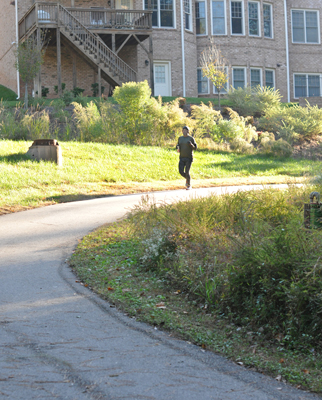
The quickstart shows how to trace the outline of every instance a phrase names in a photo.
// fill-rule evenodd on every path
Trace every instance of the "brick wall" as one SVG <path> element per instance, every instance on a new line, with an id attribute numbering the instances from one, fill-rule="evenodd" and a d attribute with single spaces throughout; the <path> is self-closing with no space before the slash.
<path id="1" fill-rule="evenodd" d="M 14 55 L 13 50 L 15 46 L 11 44 L 16 40 L 15 27 L 15 3 L 11 0 L 0 0 L 0 14 L 1 18 L 0 23 L 0 84 L 8 87 L 17 93 L 17 75 L 16 70 L 14 67 L 15 58 Z"/>

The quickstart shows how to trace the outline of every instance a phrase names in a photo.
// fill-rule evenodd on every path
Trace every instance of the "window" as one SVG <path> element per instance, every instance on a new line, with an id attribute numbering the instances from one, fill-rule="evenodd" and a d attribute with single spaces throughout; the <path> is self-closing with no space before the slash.
<path id="1" fill-rule="evenodd" d="M 243 24 L 244 26 L 243 15 L 243 5 L 242 1 L 231 1 L 231 33 L 233 34 L 240 35 L 244 34 L 244 29 Z"/>
<path id="2" fill-rule="evenodd" d="M 226 27 L 225 6 L 225 2 L 221 0 L 213 0 L 212 3 L 212 31 L 213 35 L 225 35 L 226 33 Z"/>
<path id="3" fill-rule="evenodd" d="M 227 79 L 227 81 L 225 85 L 220 91 L 221 94 L 226 94 L 228 91 L 229 84 Z M 214 85 L 213 88 L 213 92 L 216 94 L 218 94 L 218 91 L 216 87 Z M 227 78 L 228 76 L 228 67 L 225 67 L 225 71 Z"/>
<path id="4" fill-rule="evenodd" d="M 196 34 L 199 35 L 203 35 L 207 34 L 206 23 L 206 12 L 205 1 L 197 1 L 195 4 L 196 24 Z"/>
<path id="5" fill-rule="evenodd" d="M 272 5 L 270 4 L 263 4 L 263 9 L 264 29 L 264 37 L 267 38 L 271 38 L 273 37 L 272 18 Z"/>
<path id="6" fill-rule="evenodd" d="M 174 7 L 173 0 L 151 0 L 151 8 L 153 12 L 152 17 L 152 27 L 167 27 L 174 28 Z M 149 0 L 145 0 L 145 9 L 148 9 Z"/>
<path id="7" fill-rule="evenodd" d="M 192 30 L 191 15 L 191 0 L 184 0 L 184 4 L 185 22 L 185 29 L 190 30 Z"/>
<path id="8" fill-rule="evenodd" d="M 304 97 L 308 97 L 319 96 L 321 95 L 320 84 L 320 75 L 294 74 L 294 78 L 295 98 Z"/>
<path id="9" fill-rule="evenodd" d="M 232 69 L 233 75 L 232 73 L 233 79 L 233 87 L 234 89 L 243 88 L 246 86 L 246 77 L 245 68 L 241 67 L 233 67 L 233 71 Z"/>
<path id="10" fill-rule="evenodd" d="M 318 15 L 318 11 L 296 10 L 292 10 L 292 37 L 294 43 L 319 43 L 319 36 Z"/>
<path id="11" fill-rule="evenodd" d="M 275 88 L 274 77 L 274 71 L 272 70 L 265 70 L 265 85 L 266 87 Z"/>
<path id="12" fill-rule="evenodd" d="M 250 71 L 250 80 L 251 80 L 250 84 L 252 88 L 259 86 L 257 85 L 262 86 L 261 71 L 261 69 L 257 69 L 251 68 Z"/>
<path id="13" fill-rule="evenodd" d="M 198 94 L 208 94 L 209 92 L 209 90 L 208 79 L 202 75 L 202 71 L 201 68 L 198 68 L 197 71 L 198 90 Z"/>
<path id="14" fill-rule="evenodd" d="M 249 2 L 248 5 L 249 25 L 249 35 L 252 36 L 260 36 L 260 30 L 259 11 L 259 3 L 257 2 Z"/>

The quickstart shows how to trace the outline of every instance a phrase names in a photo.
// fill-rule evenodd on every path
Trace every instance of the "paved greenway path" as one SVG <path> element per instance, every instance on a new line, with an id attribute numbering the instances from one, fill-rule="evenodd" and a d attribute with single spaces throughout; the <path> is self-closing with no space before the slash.
<path id="1" fill-rule="evenodd" d="M 213 399 L 220 400 L 317 399 L 321 397 L 298 390 L 257 373 L 253 373 L 222 358 L 189 343 L 171 338 L 167 333 L 159 331 L 127 317 L 77 283 L 66 262 L 78 240 L 92 230 L 107 222 L 115 221 L 124 215 L 128 208 L 139 202 L 141 195 L 127 195 L 51 206 L 18 213 L 0 216 L 0 399 L 18 400 L 51 399 L 85 400 L 92 399 L 111 399 L 204 400 Z M 170 201 L 174 198 L 206 195 L 211 191 L 217 193 L 236 191 L 232 188 L 203 189 L 154 193 L 155 199 Z"/>

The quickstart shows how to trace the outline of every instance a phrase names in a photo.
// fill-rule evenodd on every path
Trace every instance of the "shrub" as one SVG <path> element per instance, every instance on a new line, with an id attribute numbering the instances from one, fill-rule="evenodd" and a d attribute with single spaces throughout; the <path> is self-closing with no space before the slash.
<path id="1" fill-rule="evenodd" d="M 195 105 L 191 106 L 191 117 L 196 121 L 195 136 L 198 138 L 210 136 L 214 141 L 221 141 L 221 136 L 218 128 L 217 123 L 223 119 L 221 115 L 220 111 L 216 111 L 213 107 L 211 101 L 207 107 L 202 101 L 200 106 Z"/>
<path id="2" fill-rule="evenodd" d="M 74 96 L 72 91 L 65 91 L 62 96 L 62 100 L 64 101 L 65 105 L 66 106 L 70 105 L 74 99 Z"/>
<path id="3" fill-rule="evenodd" d="M 288 143 L 293 144 L 297 142 L 301 142 L 308 139 L 308 140 L 322 134 L 322 110 L 315 106 L 300 107 L 298 104 L 291 107 L 273 107 L 267 110 L 264 116 L 259 119 L 259 128 L 274 132 L 279 137 L 287 141 Z"/>
<path id="4" fill-rule="evenodd" d="M 78 124 L 77 126 L 79 131 L 80 139 L 82 141 L 104 142 L 104 133 L 102 127 L 101 117 L 97 107 L 95 103 L 91 101 L 86 107 L 84 107 L 78 103 L 74 102 L 73 104 L 75 117 Z"/>
<path id="5" fill-rule="evenodd" d="M 81 96 L 85 89 L 83 89 L 78 87 L 74 87 L 72 91 L 74 97 Z"/>
<path id="6" fill-rule="evenodd" d="M 241 88 L 230 90 L 227 96 L 232 103 L 232 107 L 238 111 L 238 113 L 244 116 L 251 115 L 261 115 L 265 113 L 269 109 L 272 107 L 279 107 L 280 105 L 281 96 L 278 90 L 267 87 L 263 88 L 259 86 L 254 89 L 250 87 Z"/>
<path id="7" fill-rule="evenodd" d="M 63 93 L 66 87 L 66 84 L 64 83 L 61 84 L 62 90 Z M 58 94 L 58 85 L 55 85 L 54 88 L 55 93 Z"/>
<path id="8" fill-rule="evenodd" d="M 241 153 L 250 154 L 254 152 L 254 146 L 246 141 L 246 140 L 239 137 L 235 138 L 230 142 L 230 149 L 237 153 Z"/>
<path id="9" fill-rule="evenodd" d="M 92 87 L 93 97 L 97 97 L 99 91 L 99 87 L 98 83 L 94 83 L 90 86 Z M 101 94 L 103 94 L 105 89 L 105 87 L 103 86 L 101 86 Z"/>

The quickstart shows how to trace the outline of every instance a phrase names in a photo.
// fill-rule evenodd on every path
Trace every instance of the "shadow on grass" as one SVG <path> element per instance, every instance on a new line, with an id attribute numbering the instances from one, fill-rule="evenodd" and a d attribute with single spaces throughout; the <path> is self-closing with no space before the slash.
<path id="1" fill-rule="evenodd" d="M 244 156 L 238 156 L 238 159 L 234 158 L 230 161 L 216 162 L 208 164 L 207 168 L 214 168 L 219 167 L 224 170 L 230 172 L 236 171 L 237 172 L 248 172 L 252 174 L 260 172 L 275 170 L 283 167 L 283 171 L 278 172 L 278 174 L 284 174 L 297 176 L 296 172 L 292 171 L 292 164 L 296 164 L 298 162 L 294 159 L 288 158 L 289 159 L 264 156 L 257 156 L 248 155 Z M 238 160 L 238 164 L 236 162 Z"/>
<path id="2" fill-rule="evenodd" d="M 62 195 L 50 196 L 43 199 L 46 203 L 46 201 L 52 202 L 53 201 L 57 203 L 65 203 L 79 201 L 91 200 L 94 199 L 108 197 L 112 197 L 116 195 L 112 194 L 96 194 L 98 195 L 92 194 L 69 194 L 65 195 Z"/>
<path id="3" fill-rule="evenodd" d="M 15 153 L 17 154 L 12 154 L 4 156 L 0 156 L 0 162 L 12 163 L 12 164 L 23 161 L 29 161 L 32 159 L 25 153 Z"/>

